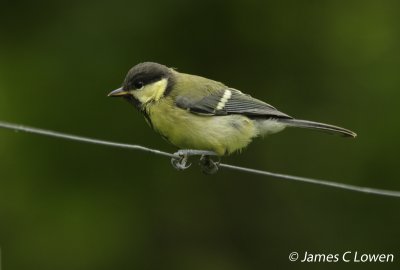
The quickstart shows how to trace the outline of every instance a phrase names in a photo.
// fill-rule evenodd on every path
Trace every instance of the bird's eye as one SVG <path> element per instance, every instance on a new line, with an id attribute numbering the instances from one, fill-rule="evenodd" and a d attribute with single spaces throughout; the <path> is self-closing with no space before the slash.
<path id="1" fill-rule="evenodd" d="M 138 81 L 134 83 L 134 85 L 135 89 L 139 89 L 143 88 L 144 84 L 142 81 Z"/>

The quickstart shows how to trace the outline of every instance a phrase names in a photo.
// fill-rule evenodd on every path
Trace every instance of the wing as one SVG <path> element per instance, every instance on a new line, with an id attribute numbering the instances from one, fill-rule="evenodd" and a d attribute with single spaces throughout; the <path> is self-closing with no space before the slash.
<path id="1" fill-rule="evenodd" d="M 283 118 L 293 118 L 279 111 L 272 106 L 264 102 L 254 98 L 249 95 L 245 94 L 238 90 L 231 88 L 224 88 L 212 92 L 208 95 L 198 100 L 194 100 L 187 96 L 178 96 L 176 99 L 176 105 L 193 113 L 205 115 L 219 115 L 240 114 L 253 117 L 260 116 Z"/>

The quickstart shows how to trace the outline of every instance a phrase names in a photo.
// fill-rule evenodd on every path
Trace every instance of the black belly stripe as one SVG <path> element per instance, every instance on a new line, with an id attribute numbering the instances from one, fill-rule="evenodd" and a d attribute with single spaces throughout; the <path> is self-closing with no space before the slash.
<path id="1" fill-rule="evenodd" d="M 153 124 L 149 115 L 145 109 L 143 107 L 141 102 L 136 99 L 132 96 L 130 95 L 126 95 L 128 96 L 124 96 L 125 101 L 126 100 L 142 113 L 146 120 L 146 121 L 150 126 L 150 127 L 154 129 Z"/>
<path id="2" fill-rule="evenodd" d="M 153 130 L 154 128 L 153 124 L 149 115 L 145 110 L 141 110 L 141 111 L 144 116 L 146 120 L 146 121 Z"/>

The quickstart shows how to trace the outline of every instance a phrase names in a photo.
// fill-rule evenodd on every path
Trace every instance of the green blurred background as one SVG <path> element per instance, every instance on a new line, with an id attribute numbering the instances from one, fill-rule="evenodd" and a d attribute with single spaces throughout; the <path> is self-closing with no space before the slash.
<path id="1" fill-rule="evenodd" d="M 400 190 L 398 165 L 400 96 L 400 21 L 398 1 L 185 1 L 115 1 L 2 1 L 0 12 L 0 120 L 104 139 L 143 145 L 171 152 L 176 151 L 150 129 L 133 107 L 121 100 L 107 98 L 106 94 L 120 85 L 128 69 L 141 61 L 156 61 L 183 71 L 216 79 L 268 102 L 282 111 L 299 118 L 341 125 L 357 132 L 360 136 L 354 140 L 303 130 L 291 129 L 263 140 L 258 138 L 244 153 L 222 159 L 226 163 L 377 188 Z M 146 153 L 66 141 L 0 129 L 0 244 L 2 252 L 3 269 L 238 269 L 328 269 L 398 269 L 400 258 L 399 244 L 400 234 L 399 199 L 374 196 L 224 170 L 213 176 L 204 176 L 195 165 L 185 172 L 174 171 L 167 158 Z M 289 263 L 288 256 L 291 251 L 338 254 L 347 250 L 371 253 L 395 253 L 395 262 L 391 264 L 319 264 Z"/>

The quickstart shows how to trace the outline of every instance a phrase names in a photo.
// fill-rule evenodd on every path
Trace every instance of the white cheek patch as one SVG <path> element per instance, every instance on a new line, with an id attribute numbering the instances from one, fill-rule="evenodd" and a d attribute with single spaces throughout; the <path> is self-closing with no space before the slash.
<path id="1" fill-rule="evenodd" d="M 153 101 L 158 101 L 163 95 L 166 89 L 168 84 L 168 80 L 165 78 L 145 86 L 142 89 L 138 90 L 134 90 L 130 91 L 131 95 L 133 96 L 140 101 L 140 103 L 144 104 Z"/>
<path id="2" fill-rule="evenodd" d="M 225 106 L 227 102 L 231 97 L 232 95 L 232 93 L 228 88 L 224 93 L 222 98 L 220 100 L 218 104 L 217 105 L 216 110 L 222 110 Z"/>

